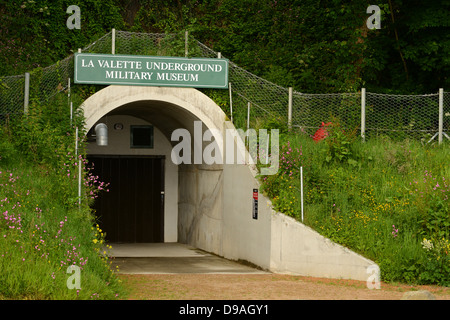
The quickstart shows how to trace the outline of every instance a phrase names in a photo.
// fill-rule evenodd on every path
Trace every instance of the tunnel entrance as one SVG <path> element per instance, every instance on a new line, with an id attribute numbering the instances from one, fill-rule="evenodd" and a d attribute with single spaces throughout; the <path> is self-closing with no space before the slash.
<path id="1" fill-rule="evenodd" d="M 165 243 L 177 242 L 232 259 L 243 259 L 254 262 L 261 258 L 263 264 L 267 264 L 267 255 L 270 251 L 270 219 L 262 219 L 265 207 L 259 208 L 258 219 L 254 219 L 252 213 L 253 195 L 258 183 L 254 176 L 254 168 L 248 165 L 238 164 L 205 163 L 202 156 L 200 163 L 196 161 L 197 150 L 202 153 L 209 148 L 213 140 L 217 145 L 213 154 L 225 157 L 225 131 L 234 128 L 223 111 L 214 101 L 198 90 L 191 88 L 175 88 L 135 86 L 111 86 L 104 88 L 84 101 L 83 106 L 86 124 L 88 146 L 86 151 L 91 160 L 99 156 L 110 163 L 99 166 L 117 167 L 112 171 L 120 178 L 119 165 L 111 157 L 124 158 L 157 156 L 163 156 L 164 188 L 159 189 L 159 197 L 164 189 L 164 212 L 161 224 L 157 223 L 163 229 L 163 233 L 140 223 L 134 212 L 126 222 L 126 213 L 120 213 L 115 225 L 109 227 L 105 224 L 104 230 L 109 235 L 107 241 L 113 245 L 119 241 L 131 243 L 150 241 L 161 241 Z M 121 207 L 114 202 L 124 194 L 133 195 L 129 191 L 130 187 L 124 185 L 117 196 L 110 195 L 100 201 L 105 202 L 106 209 L 98 209 L 98 215 L 106 220 L 109 208 Z M 185 136 L 180 139 L 173 135 L 179 128 L 187 134 L 185 150 L 190 151 L 191 161 L 177 162 L 178 152 L 173 152 L 179 145 L 184 144 Z M 153 126 L 153 139 L 134 141 L 134 128 L 138 128 Z M 99 124 L 107 127 L 107 145 L 98 144 L 92 133 Z M 126 228 L 138 229 L 145 226 L 148 233 L 159 234 L 159 238 L 145 238 L 138 232 L 133 236 Z M 235 146 L 235 156 L 244 151 Z"/>
<path id="2" fill-rule="evenodd" d="M 98 146 L 95 142 L 88 145 L 87 152 L 91 157 L 116 155 L 121 157 L 150 156 L 164 156 L 164 200 L 163 237 L 165 243 L 178 242 L 233 260 L 243 260 L 274 272 L 291 272 L 305 275 L 355 279 L 360 280 L 367 279 L 367 268 L 372 262 L 334 243 L 293 219 L 276 212 L 264 194 L 259 194 L 257 219 L 254 214 L 255 189 L 259 189 L 258 172 L 256 166 L 249 164 L 210 164 L 193 162 L 175 165 L 171 152 L 178 143 L 172 139 L 172 133 L 178 129 L 186 129 L 192 138 L 196 136 L 195 121 L 201 121 L 203 129 L 208 129 L 213 134 L 221 155 L 227 156 L 223 138 L 228 129 L 235 129 L 219 106 L 202 92 L 192 88 L 172 88 L 152 86 L 121 86 L 111 85 L 94 94 L 84 101 L 82 106 L 85 118 L 85 128 L 88 132 L 99 123 L 104 123 L 108 128 L 108 146 Z M 131 127 L 136 125 L 155 126 L 153 145 L 145 140 L 141 143 L 148 148 L 133 148 L 130 142 Z M 210 140 L 192 139 L 192 153 L 195 157 L 195 150 L 204 150 Z M 250 155 L 243 149 L 242 156 Z M 134 221 L 135 229 L 139 226 Z"/>

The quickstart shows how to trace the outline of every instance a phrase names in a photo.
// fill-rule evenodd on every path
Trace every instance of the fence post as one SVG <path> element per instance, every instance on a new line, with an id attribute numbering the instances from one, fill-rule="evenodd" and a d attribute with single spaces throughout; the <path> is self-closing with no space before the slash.
<path id="1" fill-rule="evenodd" d="M 28 114 L 29 100 L 30 82 L 30 73 L 26 72 L 25 74 L 25 78 L 24 97 L 24 114 Z"/>
<path id="2" fill-rule="evenodd" d="M 82 176 L 81 167 L 82 163 L 81 159 L 79 159 L 78 164 L 78 201 L 79 211 L 81 208 L 81 186 Z M 75 154 L 78 158 L 78 142 L 79 130 L 77 126 L 75 129 Z"/>
<path id="3" fill-rule="evenodd" d="M 363 88 L 361 90 L 361 133 L 362 141 L 365 142 L 365 123 L 366 117 L 365 113 L 366 99 L 366 90 L 367 89 Z"/>
<path id="4" fill-rule="evenodd" d="M 441 144 L 443 139 L 443 88 L 440 88 L 439 91 L 439 119 L 438 138 L 438 143 Z"/>
<path id="5" fill-rule="evenodd" d="M 289 87 L 288 104 L 288 129 L 291 130 L 292 126 L 292 116 L 293 98 L 293 88 L 291 87 Z"/>
<path id="6" fill-rule="evenodd" d="M 247 132 L 248 132 L 250 125 L 250 110 L 251 104 L 252 103 L 248 102 L 247 118 Z"/>
<path id="7" fill-rule="evenodd" d="M 112 28 L 112 54 L 115 54 L 115 37 L 116 39 L 115 34 L 115 28 Z"/>
<path id="8" fill-rule="evenodd" d="M 68 102 L 70 109 L 70 125 L 72 128 L 73 111 L 73 107 L 71 99 L 71 79 L 69 76 L 68 81 Z"/>
<path id="9" fill-rule="evenodd" d="M 304 209 L 303 188 L 303 168 L 301 165 L 300 170 L 300 178 L 301 196 L 301 220 L 303 224 L 304 218 Z"/>
<path id="10" fill-rule="evenodd" d="M 250 134 L 250 129 L 249 131 L 250 125 L 250 116 L 251 102 L 248 102 L 247 111 L 247 131 L 246 129 L 244 144 L 250 148 L 249 140 Z"/>
<path id="11" fill-rule="evenodd" d="M 232 95 L 232 89 L 231 87 L 232 85 L 230 81 L 229 86 L 229 91 L 230 105 L 231 121 L 233 124 L 233 110 Z"/>
<path id="12" fill-rule="evenodd" d="M 185 57 L 188 57 L 188 31 L 185 31 Z"/>
<path id="13" fill-rule="evenodd" d="M 70 125 L 72 128 L 73 120 L 73 104 L 74 103 L 70 102 Z"/>
<path id="14" fill-rule="evenodd" d="M 68 81 L 68 102 L 72 101 L 71 100 L 71 79 L 69 76 Z"/>
<path id="15" fill-rule="evenodd" d="M 78 199 L 79 211 L 81 208 L 81 195 L 82 177 L 82 163 L 81 158 L 78 162 L 78 195 Z"/>
<path id="16" fill-rule="evenodd" d="M 78 156 L 78 127 L 76 127 L 75 130 L 75 155 Z"/>

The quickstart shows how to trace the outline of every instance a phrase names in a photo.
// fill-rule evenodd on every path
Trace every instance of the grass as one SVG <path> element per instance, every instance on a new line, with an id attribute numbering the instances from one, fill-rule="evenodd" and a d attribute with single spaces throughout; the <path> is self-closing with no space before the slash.
<path id="1" fill-rule="evenodd" d="M 303 165 L 304 179 L 304 222 L 325 236 L 375 261 L 380 265 L 382 280 L 387 281 L 398 281 L 408 283 L 450 285 L 450 244 L 449 240 L 450 228 L 450 149 L 447 144 L 425 146 L 416 140 L 393 141 L 385 137 L 371 139 L 364 143 L 350 133 L 345 133 L 337 126 L 327 138 L 317 143 L 303 133 L 287 133 L 283 135 L 280 150 L 280 169 L 277 175 L 262 177 L 262 189 L 271 199 L 276 209 L 300 220 L 300 192 L 299 167 Z M 431 243 L 432 248 L 424 248 L 427 241 Z"/>
<path id="2" fill-rule="evenodd" d="M 14 169 L 6 169 L 10 166 L 0 165 L 0 178 L 1 196 L 0 211 L 1 215 L 0 230 L 0 294 L 5 299 L 116 299 L 124 293 L 119 281 L 110 269 L 110 262 L 102 253 L 102 237 L 89 210 L 85 206 L 80 209 L 76 207 L 68 208 L 60 198 L 65 194 L 58 194 L 58 179 L 54 174 L 39 166 L 32 166 L 16 158 Z M 73 265 L 80 267 L 80 289 L 69 289 L 67 282 L 72 273 L 67 273 L 67 267 Z"/>
<path id="3" fill-rule="evenodd" d="M 67 100 L 61 97 L 62 103 L 49 102 L 48 104 L 31 105 L 28 116 L 11 120 L 0 128 L 0 299 L 84 299 L 118 299 L 127 294 L 111 267 L 111 262 L 104 251 L 104 232 L 98 228 L 90 203 L 99 191 L 106 189 L 105 185 L 90 174 L 83 154 L 84 146 L 80 141 L 78 155 L 74 149 L 74 129 L 69 123 L 62 110 L 56 110 L 66 106 Z M 79 160 L 81 160 L 83 182 L 82 187 L 81 202 L 78 201 L 78 180 Z M 75 116 L 73 122 L 81 126 L 81 119 Z M 74 273 L 68 266 L 79 268 Z"/>

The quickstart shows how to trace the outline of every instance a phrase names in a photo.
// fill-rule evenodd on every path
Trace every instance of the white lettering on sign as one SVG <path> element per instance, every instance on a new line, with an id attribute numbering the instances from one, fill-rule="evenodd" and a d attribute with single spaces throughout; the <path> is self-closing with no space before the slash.
<path id="1" fill-rule="evenodd" d="M 147 72 L 124 71 L 110 71 L 106 70 L 106 79 L 119 79 L 140 80 L 152 80 L 152 77 L 153 73 Z"/>
<path id="2" fill-rule="evenodd" d="M 105 60 L 98 60 L 98 63 L 101 68 L 118 69 L 142 69 L 142 62 L 140 61 L 126 60 L 120 60 L 116 61 L 112 60 L 111 61 Z"/>
<path id="3" fill-rule="evenodd" d="M 142 61 L 124 60 L 97 60 L 98 67 L 109 70 L 105 70 L 105 79 L 112 79 L 141 80 L 151 80 L 155 79 L 159 81 L 199 82 L 198 74 L 161 72 L 157 72 L 155 78 L 152 78 L 154 72 L 136 71 L 127 71 L 130 69 L 142 69 Z M 168 70 L 202 72 L 222 72 L 222 65 L 202 64 L 180 63 L 150 62 L 146 62 L 146 69 L 151 70 Z M 81 68 L 96 68 L 92 60 L 81 59 Z M 126 71 L 111 70 L 112 69 L 129 69 Z"/>
<path id="4" fill-rule="evenodd" d="M 88 60 L 90 61 L 86 64 L 84 59 L 82 59 L 82 67 L 94 67 L 94 65 L 92 61 L 93 60 Z"/>
<path id="5" fill-rule="evenodd" d="M 184 58 L 133 56 L 102 54 L 89 54 L 79 53 L 75 55 L 75 83 L 112 84 L 174 86 L 187 87 L 191 87 L 228 88 L 228 61 L 223 59 L 189 58 Z"/>
<path id="6" fill-rule="evenodd" d="M 185 81 L 198 82 L 198 74 L 194 74 L 174 73 L 157 73 L 157 80 L 168 81 Z"/>
<path id="7" fill-rule="evenodd" d="M 191 63 L 177 63 L 155 62 L 146 62 L 146 68 L 150 70 L 158 70 L 179 71 L 202 72 L 222 72 L 222 66 L 218 64 Z"/>

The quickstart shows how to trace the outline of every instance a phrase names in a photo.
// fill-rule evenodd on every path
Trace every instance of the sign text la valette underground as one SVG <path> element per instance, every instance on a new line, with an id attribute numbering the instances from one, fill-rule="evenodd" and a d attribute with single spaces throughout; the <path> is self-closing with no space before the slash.
<path id="1" fill-rule="evenodd" d="M 79 53 L 75 55 L 75 83 L 106 84 L 138 85 L 171 86 L 206 88 L 228 88 L 228 59 L 191 58 L 167 57 L 134 56 L 130 56 L 106 54 L 89 54 Z"/>

